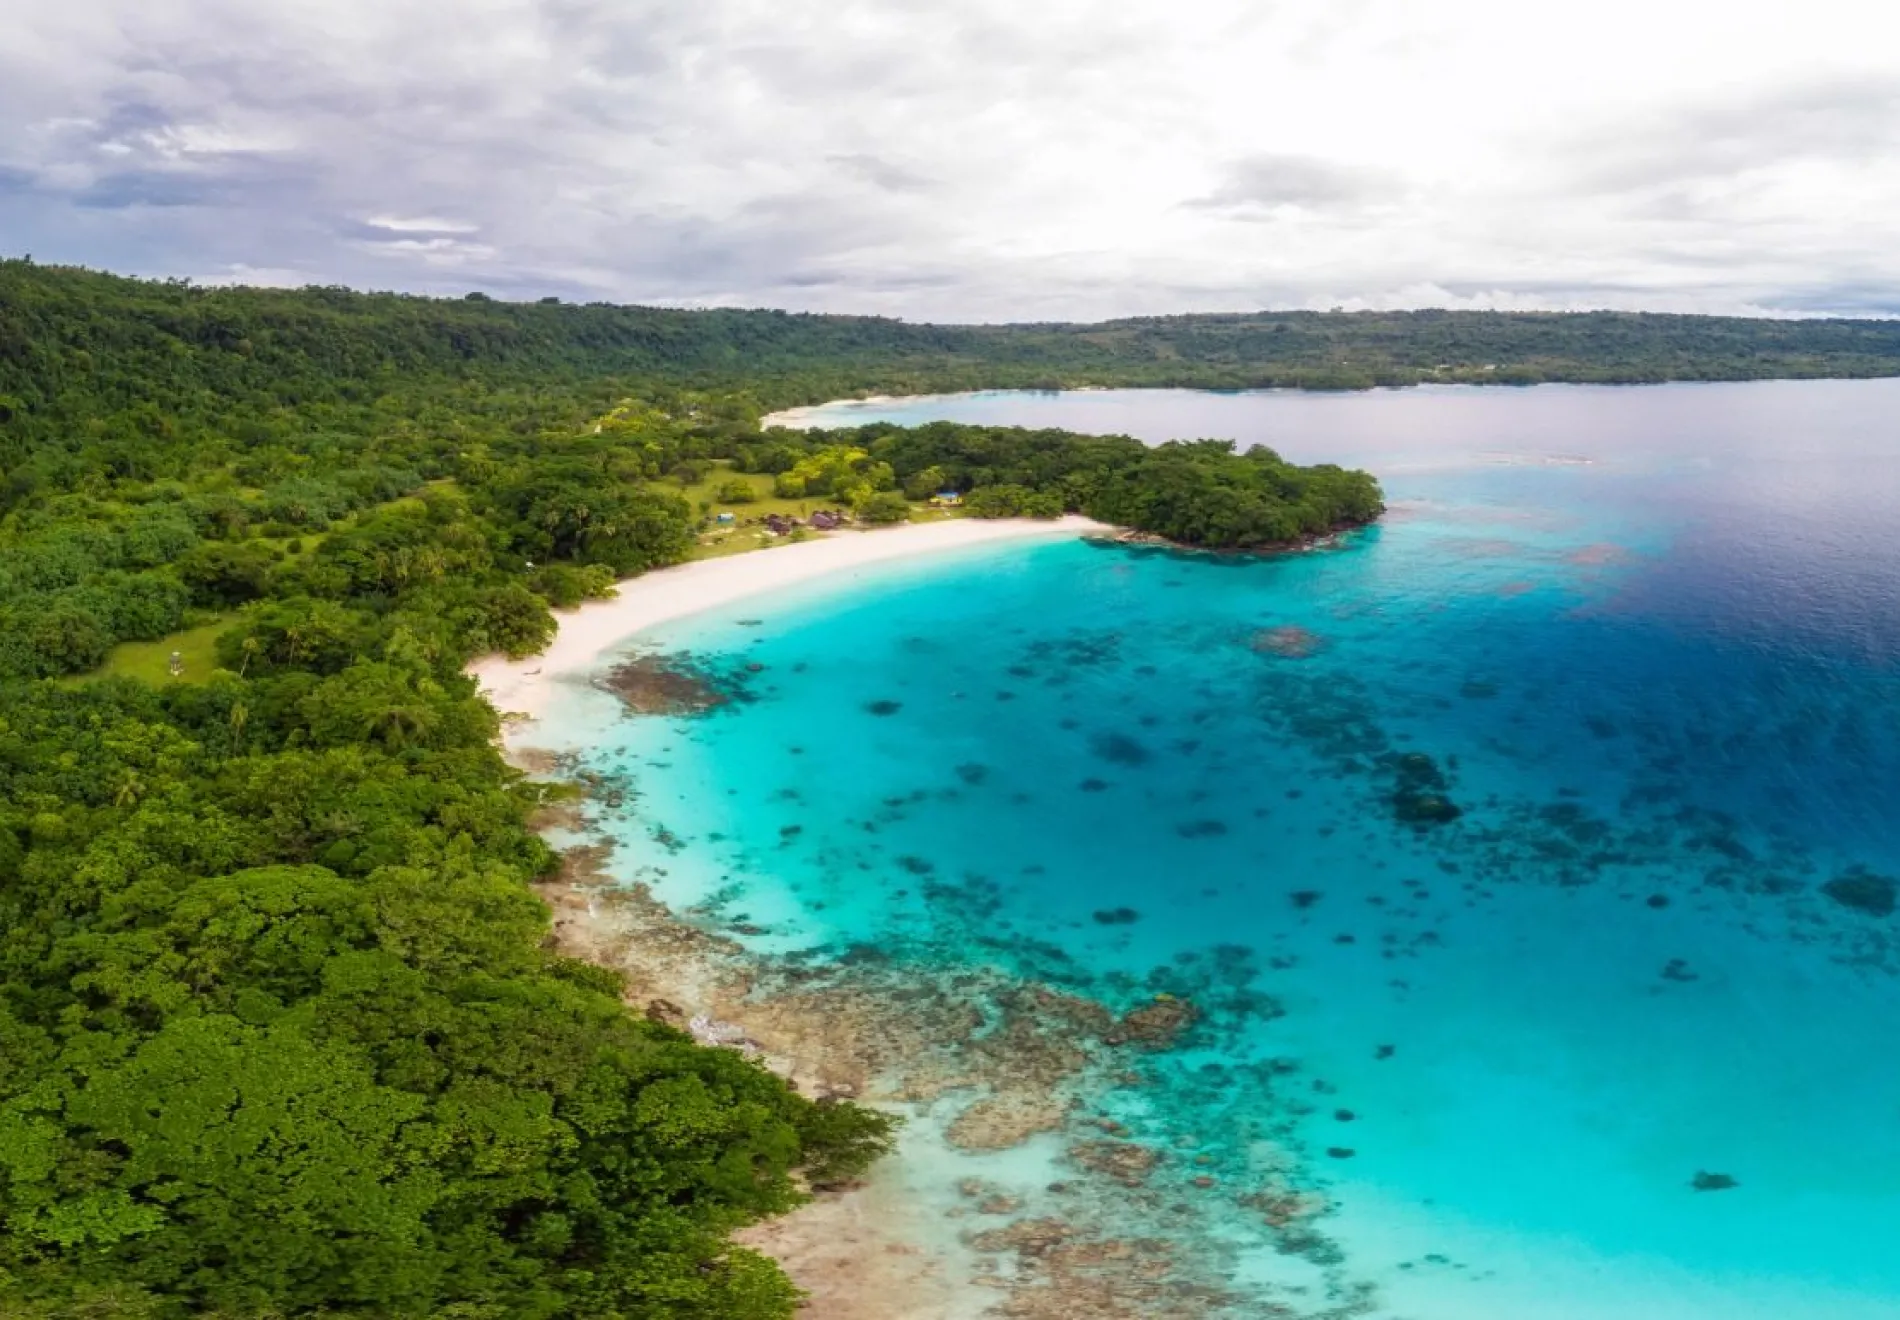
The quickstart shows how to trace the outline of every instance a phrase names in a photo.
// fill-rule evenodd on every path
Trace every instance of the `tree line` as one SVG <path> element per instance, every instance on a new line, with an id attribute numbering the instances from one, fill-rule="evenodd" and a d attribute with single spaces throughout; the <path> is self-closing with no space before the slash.
<path id="1" fill-rule="evenodd" d="M 1239 549 L 1280 546 L 1371 522 L 1384 511 L 1381 489 L 1371 474 L 1330 465 L 1294 465 L 1264 446 L 1237 452 L 1232 441 L 1202 439 L 1151 446 L 1127 436 L 936 422 L 912 428 L 880 423 L 854 428 L 794 432 L 776 428 L 733 448 L 736 466 L 745 471 L 777 473 L 780 493 L 844 494 L 855 507 L 872 491 L 899 490 L 912 501 L 955 492 L 967 512 L 980 517 L 1049 517 L 1072 511 L 1194 548 Z"/>

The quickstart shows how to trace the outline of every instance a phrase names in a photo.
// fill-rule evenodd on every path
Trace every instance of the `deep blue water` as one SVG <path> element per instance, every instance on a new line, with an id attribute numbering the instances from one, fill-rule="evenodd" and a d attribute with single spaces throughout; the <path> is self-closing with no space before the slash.
<path id="1" fill-rule="evenodd" d="M 697 721 L 611 720 L 599 694 L 575 693 L 554 720 L 597 766 L 632 772 L 641 791 L 635 841 L 663 826 L 684 843 L 646 871 L 666 898 L 766 928 L 759 945 L 831 957 L 868 943 L 943 965 L 997 962 L 1113 1000 L 1177 991 L 1210 1009 L 1193 1048 L 1156 1062 L 1157 1084 L 1102 1101 L 1140 1139 L 1174 1149 L 1189 1135 L 1210 1164 L 1164 1164 L 1158 1179 L 1217 1174 L 1199 1231 L 1230 1241 L 1232 1274 L 1280 1289 L 1362 1279 L 1391 1320 L 1764 1320 L 1900 1318 L 1900 919 L 1844 905 L 1822 889 L 1844 875 L 1900 876 L 1900 382 L 1811 382 L 1633 388 L 1433 389 L 1354 395 L 1115 392 L 981 395 L 823 409 L 824 423 L 937 418 L 1270 443 L 1293 459 L 1369 466 L 1384 480 L 1392 514 L 1342 548 L 1267 561 L 1221 561 L 1062 542 L 1015 545 L 888 567 L 848 590 L 821 585 L 676 624 L 633 644 L 685 649 L 726 668 L 755 663 L 750 701 Z M 1293 1166 L 1334 1205 L 1321 1225 L 1345 1256 L 1326 1271 L 1281 1250 L 1226 1193 Z M 1457 821 L 1420 826 L 1397 819 L 1394 794 L 1410 782 L 1461 807 Z M 1732 1190 L 1694 1191 L 1698 1171 L 1733 1176 Z"/>

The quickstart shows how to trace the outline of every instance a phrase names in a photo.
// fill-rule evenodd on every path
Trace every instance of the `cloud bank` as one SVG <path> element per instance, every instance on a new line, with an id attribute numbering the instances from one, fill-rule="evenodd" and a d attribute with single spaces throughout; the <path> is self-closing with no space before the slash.
<path id="1" fill-rule="evenodd" d="M 1625 0 L 1559 9 L 1493 0 L 1093 0 L 965 0 L 926 6 L 888 0 L 204 0 L 62 0 L 10 16 L 0 80 L 0 252 L 213 282 L 338 283 L 433 292 L 864 311 L 940 320 L 1052 319 L 1276 306 L 1471 306 L 1900 314 L 1900 11 L 1851 0 L 1773 7 Z"/>

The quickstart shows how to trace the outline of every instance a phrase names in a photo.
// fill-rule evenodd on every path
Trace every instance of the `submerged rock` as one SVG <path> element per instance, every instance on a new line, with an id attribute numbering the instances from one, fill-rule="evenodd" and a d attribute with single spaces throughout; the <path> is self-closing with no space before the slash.
<path id="1" fill-rule="evenodd" d="M 1091 740 L 1091 749 L 1098 758 L 1117 764 L 1138 765 L 1146 763 L 1151 757 L 1149 750 L 1137 740 L 1124 734 L 1112 732 L 1096 734 Z"/>
<path id="2" fill-rule="evenodd" d="M 1040 1091 L 1006 1091 L 974 1103 L 954 1120 L 945 1133 L 950 1143 L 963 1150 L 990 1151 L 1010 1149 L 1040 1133 L 1058 1129 L 1064 1125 L 1072 1104 L 1064 1097 Z"/>
<path id="3" fill-rule="evenodd" d="M 1390 799 L 1396 820 L 1420 829 L 1457 820 L 1464 812 L 1447 796 L 1448 778 L 1431 756 L 1413 752 L 1380 758 L 1382 765 L 1394 775 L 1396 782 Z"/>
<path id="4" fill-rule="evenodd" d="M 1154 1002 L 1125 1014 L 1103 1037 L 1109 1045 L 1138 1044 L 1152 1048 L 1164 1048 L 1199 1018 L 1201 1012 L 1192 1002 L 1172 996 L 1162 996 Z"/>
<path id="5" fill-rule="evenodd" d="M 1258 630 L 1251 637 L 1249 645 L 1256 652 L 1291 659 L 1309 658 L 1324 647 L 1323 638 L 1307 629 L 1294 625 L 1281 625 Z"/>
<path id="6" fill-rule="evenodd" d="M 600 686 L 615 695 L 631 713 L 671 716 L 698 714 L 722 707 L 742 695 L 737 680 L 728 680 L 688 654 L 638 656 L 619 665 L 598 680 Z"/>
<path id="7" fill-rule="evenodd" d="M 1157 1152 L 1135 1143 L 1116 1141 L 1079 1142 L 1069 1147 L 1067 1154 L 1069 1160 L 1083 1169 L 1103 1174 L 1126 1186 L 1138 1186 L 1145 1182 L 1161 1158 Z"/>
<path id="8" fill-rule="evenodd" d="M 1195 839 L 1221 836 L 1228 833 L 1228 825 L 1217 819 L 1201 819 L 1178 824 L 1175 828 L 1175 833 L 1185 839 Z"/>
<path id="9" fill-rule="evenodd" d="M 1698 1171 L 1690 1183 L 1694 1191 L 1701 1192 L 1719 1191 L 1733 1189 L 1739 1186 L 1738 1181 L 1732 1176 L 1722 1173 Z"/>
<path id="10" fill-rule="evenodd" d="M 970 1245 L 978 1251 L 998 1253 L 1007 1251 L 1033 1257 L 1042 1255 L 1074 1236 L 1075 1230 L 1062 1220 L 1053 1217 L 1018 1221 L 1004 1228 L 992 1230 L 970 1238 Z"/>
<path id="11" fill-rule="evenodd" d="M 1463 810 L 1449 799 L 1435 793 L 1422 793 L 1401 789 L 1392 796 L 1395 817 L 1402 823 L 1421 826 L 1451 823 L 1463 814 Z"/>
<path id="12" fill-rule="evenodd" d="M 1870 872 L 1863 868 L 1854 868 L 1821 887 L 1821 892 L 1841 905 L 1877 917 L 1885 917 L 1893 914 L 1900 899 L 1900 883 L 1892 878 Z"/>

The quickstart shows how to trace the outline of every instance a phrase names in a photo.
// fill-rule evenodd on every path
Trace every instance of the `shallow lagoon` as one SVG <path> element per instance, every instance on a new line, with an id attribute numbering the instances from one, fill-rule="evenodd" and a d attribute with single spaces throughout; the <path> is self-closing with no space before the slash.
<path id="1" fill-rule="evenodd" d="M 1091 1099 L 1165 1159 L 1124 1209 L 1133 1230 L 1193 1234 L 1223 1272 L 1300 1315 L 1758 1320 L 1900 1317 L 1900 1052 L 1900 919 L 1841 903 L 1824 885 L 1900 871 L 1900 413 L 1900 381 L 1618 389 L 1426 390 L 1338 396 L 1164 392 L 981 395 L 822 409 L 806 422 L 962 420 L 1269 442 L 1294 459 L 1368 465 L 1384 479 L 1393 514 L 1343 547 L 1270 561 L 1223 561 L 1069 543 L 1011 546 L 886 567 L 847 591 L 820 585 L 666 627 L 632 645 L 693 652 L 744 697 L 694 720 L 620 719 L 604 693 L 572 689 L 547 725 L 594 768 L 628 774 L 639 797 L 620 829 L 660 896 L 765 949 L 825 962 L 876 955 L 939 970 L 995 963 L 1115 1004 L 1179 993 L 1207 1014 L 1182 1050 L 1154 1058 L 1147 1083 Z M 1240 1193 L 1288 1163 L 1331 1200 L 1320 1250 L 1274 1237 Z M 1421 796 L 1448 799 L 1464 813 L 1449 823 L 1399 819 Z M 1695 1191 L 1697 1173 L 1728 1174 L 1732 1189 Z"/>

